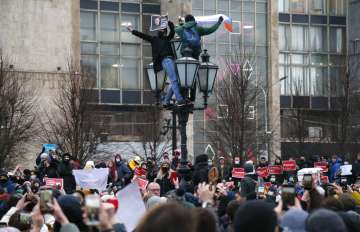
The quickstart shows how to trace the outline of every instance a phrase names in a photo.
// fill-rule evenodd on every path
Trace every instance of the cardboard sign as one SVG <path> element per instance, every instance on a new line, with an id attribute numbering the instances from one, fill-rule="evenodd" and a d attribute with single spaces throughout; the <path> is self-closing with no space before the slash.
<path id="1" fill-rule="evenodd" d="M 150 31 L 154 31 L 159 30 L 166 28 L 167 28 L 168 22 L 168 16 L 155 15 L 151 15 L 151 22 Z"/>
<path id="2" fill-rule="evenodd" d="M 296 164 L 295 160 L 285 160 L 287 161 L 283 161 L 282 164 L 283 171 L 296 171 Z"/>
<path id="3" fill-rule="evenodd" d="M 280 165 L 269 165 L 268 168 L 269 174 L 272 175 L 278 175 L 282 174 L 282 166 Z"/>
<path id="4" fill-rule="evenodd" d="M 328 176 L 321 176 L 321 182 L 325 184 L 329 183 L 329 179 Z"/>
<path id="5" fill-rule="evenodd" d="M 215 182 L 216 184 L 219 178 L 219 173 L 217 168 L 216 167 L 212 167 L 209 171 L 208 173 L 208 177 L 209 181 L 210 182 L 214 184 Z"/>
<path id="6" fill-rule="evenodd" d="M 327 162 L 315 162 L 314 165 L 315 168 L 321 168 L 322 170 L 322 172 L 328 172 L 328 166 Z"/>
<path id="7" fill-rule="evenodd" d="M 63 179 L 61 178 L 49 178 L 46 177 L 44 178 L 45 186 L 47 186 L 52 188 L 61 189 L 62 191 L 63 187 Z"/>
<path id="8" fill-rule="evenodd" d="M 272 183 L 270 182 L 264 182 L 264 186 L 267 188 L 270 188 L 272 185 Z"/>
<path id="9" fill-rule="evenodd" d="M 143 190 L 145 190 L 149 182 L 150 181 L 141 178 L 137 178 L 136 180 L 140 189 Z"/>
<path id="10" fill-rule="evenodd" d="M 244 168 L 233 168 L 232 171 L 232 177 L 235 178 L 239 178 L 237 179 L 244 178 L 245 174 L 245 172 Z"/>
<path id="11" fill-rule="evenodd" d="M 269 175 L 268 168 L 269 167 L 258 167 L 256 171 L 259 177 L 265 178 Z"/>
<path id="12" fill-rule="evenodd" d="M 352 175 L 352 165 L 342 165 L 341 167 L 340 165 L 341 175 L 342 176 L 347 176 Z"/>

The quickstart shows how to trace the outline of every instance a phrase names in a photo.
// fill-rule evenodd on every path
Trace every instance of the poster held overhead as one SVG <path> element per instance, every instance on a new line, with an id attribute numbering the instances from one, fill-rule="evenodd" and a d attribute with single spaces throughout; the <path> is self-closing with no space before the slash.
<path id="1" fill-rule="evenodd" d="M 167 28 L 168 22 L 168 17 L 167 15 L 163 16 L 159 15 L 151 15 L 151 22 L 150 31 L 155 31 Z"/>

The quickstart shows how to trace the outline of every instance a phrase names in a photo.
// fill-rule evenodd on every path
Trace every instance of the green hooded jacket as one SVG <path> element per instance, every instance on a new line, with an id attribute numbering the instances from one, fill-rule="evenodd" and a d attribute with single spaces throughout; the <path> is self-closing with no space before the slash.
<path id="1" fill-rule="evenodd" d="M 202 27 L 198 25 L 197 24 L 195 21 L 190 21 L 180 25 L 179 25 L 175 27 L 175 31 L 182 41 L 183 41 L 183 38 L 184 30 L 190 28 L 194 27 L 197 32 L 199 33 L 200 37 L 203 36 L 208 35 L 216 31 L 219 27 L 221 25 L 222 21 L 219 21 L 212 26 L 210 27 Z M 181 52 L 185 48 L 184 44 L 182 42 L 181 48 Z M 199 53 L 200 55 L 200 50 Z M 196 56 L 199 54 L 195 55 Z"/>

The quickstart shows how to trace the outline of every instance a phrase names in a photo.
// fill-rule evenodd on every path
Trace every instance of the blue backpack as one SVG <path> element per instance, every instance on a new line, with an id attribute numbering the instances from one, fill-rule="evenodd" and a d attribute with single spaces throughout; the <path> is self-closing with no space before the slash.
<path id="1" fill-rule="evenodd" d="M 194 27 L 190 27 L 192 28 L 185 28 L 184 32 L 183 33 L 183 42 L 192 48 L 200 48 L 201 46 L 201 41 L 199 33 L 198 33 Z"/>

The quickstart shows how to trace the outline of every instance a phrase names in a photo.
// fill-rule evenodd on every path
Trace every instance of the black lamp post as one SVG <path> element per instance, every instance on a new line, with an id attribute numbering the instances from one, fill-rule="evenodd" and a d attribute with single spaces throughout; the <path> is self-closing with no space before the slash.
<path id="1" fill-rule="evenodd" d="M 164 70 L 158 71 L 160 72 L 155 72 L 153 63 L 151 63 L 146 66 L 146 70 L 148 75 L 149 80 L 151 89 L 154 91 L 155 91 L 156 95 L 157 105 L 161 104 L 160 103 L 160 96 L 162 91 L 164 90 L 166 78 L 166 74 Z"/>
<path id="2" fill-rule="evenodd" d="M 186 189 L 187 184 L 190 179 L 190 170 L 188 166 L 187 139 L 186 128 L 189 116 L 194 110 L 204 110 L 207 106 L 207 99 L 210 93 L 212 92 L 215 80 L 217 74 L 218 66 L 209 61 L 210 56 L 208 55 L 207 50 L 204 50 L 201 63 L 197 60 L 191 57 L 191 49 L 185 48 L 184 52 L 184 57 L 177 59 L 175 62 L 178 74 L 178 79 L 179 87 L 185 89 L 187 93 L 196 82 L 196 78 L 198 78 L 200 91 L 203 93 L 204 97 L 203 107 L 199 108 L 195 108 L 193 103 L 189 103 L 183 106 L 174 106 L 166 109 L 171 110 L 173 117 L 178 117 L 179 126 L 173 125 L 173 130 L 179 128 L 181 139 L 181 155 L 180 166 L 177 170 L 181 178 L 180 187 Z M 151 85 L 152 90 L 156 91 L 157 102 L 159 100 L 161 91 L 163 90 L 163 86 L 161 82 L 163 79 L 159 75 L 155 75 L 153 70 L 151 71 L 152 66 L 148 66 L 148 73 L 150 84 L 155 80 L 160 80 L 158 86 L 162 86 L 162 88 L 156 88 L 156 86 Z M 176 122 L 176 119 L 172 121 Z"/>

